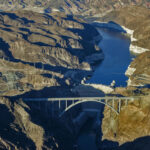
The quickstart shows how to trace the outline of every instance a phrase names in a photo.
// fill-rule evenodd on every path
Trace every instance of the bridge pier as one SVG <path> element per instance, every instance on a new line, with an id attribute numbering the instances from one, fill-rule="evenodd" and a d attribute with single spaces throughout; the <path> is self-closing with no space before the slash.
<path id="1" fill-rule="evenodd" d="M 65 109 L 66 109 L 68 105 L 67 106 L 67 101 L 65 101 Z"/>
<path id="2" fill-rule="evenodd" d="M 115 108 L 115 102 L 113 98 L 112 101 L 112 107 Z"/>
<path id="3" fill-rule="evenodd" d="M 105 103 L 108 104 L 108 99 L 107 100 L 106 98 Z"/>
<path id="4" fill-rule="evenodd" d="M 47 109 L 47 102 L 45 102 L 44 105 L 44 110 L 45 114 L 48 114 Z"/>
<path id="5" fill-rule="evenodd" d="M 59 99 L 59 111 L 61 108 L 61 101 Z"/>
<path id="6" fill-rule="evenodd" d="M 119 104 L 118 109 L 118 113 L 120 113 L 121 109 L 121 99 L 119 99 Z"/>
<path id="7" fill-rule="evenodd" d="M 51 103 L 52 106 L 51 111 L 52 109 L 51 115 L 52 113 L 52 119 L 54 116 L 54 111 L 53 100 Z"/>
<path id="8" fill-rule="evenodd" d="M 125 106 L 129 105 L 128 104 L 128 99 L 126 99 L 125 102 Z"/>

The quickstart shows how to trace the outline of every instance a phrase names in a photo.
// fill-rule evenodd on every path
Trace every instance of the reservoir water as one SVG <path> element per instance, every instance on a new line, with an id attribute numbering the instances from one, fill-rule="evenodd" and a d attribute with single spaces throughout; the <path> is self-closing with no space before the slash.
<path id="1" fill-rule="evenodd" d="M 126 80 L 128 79 L 125 75 L 125 71 L 126 71 L 131 61 L 132 57 L 129 51 L 130 41 L 130 39 L 126 36 L 123 34 L 119 32 L 113 31 L 109 29 L 107 29 L 99 28 L 98 30 L 101 35 L 102 35 L 103 39 L 99 44 L 100 48 L 102 49 L 105 56 L 104 60 L 96 69 L 96 70 L 90 80 L 86 81 L 89 83 L 94 83 L 101 84 L 110 85 L 113 80 L 117 81 L 116 82 L 116 86 L 126 86 Z"/>
<path id="2" fill-rule="evenodd" d="M 98 30 L 102 36 L 104 38 L 103 39 L 99 44 L 100 48 L 102 49 L 105 56 L 104 60 L 96 69 L 93 75 L 90 80 L 86 81 L 89 83 L 94 83 L 101 84 L 110 85 L 113 80 L 117 81 L 116 82 L 116 86 L 126 86 L 126 82 L 128 78 L 125 75 L 125 73 L 132 59 L 132 56 L 129 51 L 130 41 L 130 39 L 122 33 L 108 29 L 99 28 Z M 77 141 L 79 148 L 79 150 L 98 150 L 97 146 L 96 145 L 96 135 L 92 129 L 89 129 L 89 131 L 83 130 L 80 134 Z M 89 125 L 88 124 L 86 121 L 85 127 Z"/>

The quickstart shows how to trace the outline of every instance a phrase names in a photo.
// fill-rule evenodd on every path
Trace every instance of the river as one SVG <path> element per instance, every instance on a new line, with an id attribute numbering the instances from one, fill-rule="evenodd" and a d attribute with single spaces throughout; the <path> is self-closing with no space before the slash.
<path id="1" fill-rule="evenodd" d="M 126 82 L 128 78 L 125 76 L 125 72 L 127 69 L 132 59 L 132 56 L 129 51 L 130 41 L 130 39 L 122 33 L 108 29 L 99 28 L 98 30 L 101 35 L 102 35 L 103 39 L 99 44 L 100 47 L 103 51 L 105 56 L 104 60 L 96 69 L 93 75 L 90 80 L 86 81 L 89 83 L 94 83 L 101 84 L 110 85 L 113 80 L 117 81 L 116 82 L 116 86 L 126 86 L 127 83 Z M 98 150 L 98 149 L 95 142 L 96 140 L 96 135 L 92 129 L 89 129 L 89 131 L 83 130 L 80 134 L 77 141 L 79 148 L 79 150 Z M 87 122 L 86 122 L 84 126 L 89 126 Z"/>
<path id="2" fill-rule="evenodd" d="M 105 56 L 104 60 L 96 69 L 96 70 L 93 75 L 89 81 L 86 82 L 90 83 L 94 83 L 101 84 L 110 85 L 113 80 L 117 81 L 116 82 L 116 86 L 126 86 L 127 83 L 126 82 L 128 78 L 125 76 L 125 72 L 127 69 L 132 59 L 132 57 L 129 51 L 130 41 L 130 39 L 126 36 L 125 35 L 120 33 L 120 32 L 113 31 L 109 29 L 101 29 L 99 28 L 98 30 L 101 35 L 102 35 L 103 39 L 99 44 L 100 48 L 102 49 Z"/>
<path id="3" fill-rule="evenodd" d="M 86 122 L 85 124 L 86 125 L 82 127 L 81 130 L 79 137 L 77 141 L 79 148 L 78 150 L 98 150 L 96 145 L 95 143 L 96 139 L 95 132 L 93 132 L 92 127 L 93 129 L 93 125 L 94 119 L 89 118 Z"/>

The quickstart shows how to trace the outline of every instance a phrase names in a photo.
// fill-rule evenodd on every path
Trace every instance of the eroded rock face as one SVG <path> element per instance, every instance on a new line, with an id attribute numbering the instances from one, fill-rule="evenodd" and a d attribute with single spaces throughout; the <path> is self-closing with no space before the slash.
<path id="1" fill-rule="evenodd" d="M 118 142 L 119 144 L 115 149 L 119 150 L 123 150 L 132 148 L 134 150 L 138 149 L 138 148 L 143 146 L 144 149 L 147 150 L 149 145 L 144 145 L 145 141 L 149 141 L 150 132 L 149 127 L 150 118 L 149 115 L 149 109 L 150 105 L 149 100 L 149 96 L 144 96 L 146 97 L 141 97 L 141 99 L 129 103 L 128 106 L 122 106 L 122 108 L 120 113 L 118 116 L 114 113 L 108 108 L 105 108 L 104 115 L 103 123 L 102 124 L 103 136 L 103 140 L 113 141 L 112 142 L 112 146 L 113 144 L 113 143 Z M 108 149 L 111 148 L 111 144 L 109 145 L 105 145 Z"/>
<path id="2" fill-rule="evenodd" d="M 1 120 L 0 127 L 0 149 L 14 149 L 18 150 L 31 149 L 61 150 L 62 149 L 69 150 L 73 149 L 74 135 L 71 134 L 67 127 L 59 122 L 54 123 L 56 120 L 42 112 L 31 107 L 22 101 L 18 101 L 18 98 L 11 96 L 28 97 L 67 97 L 70 93 L 70 86 L 80 82 L 80 81 L 87 73 L 91 72 L 91 67 L 93 62 L 89 61 L 91 55 L 95 54 L 99 55 L 102 51 L 96 47 L 97 40 L 95 39 L 99 34 L 95 28 L 81 20 L 64 14 L 54 13 L 50 15 L 46 15 L 28 11 L 18 11 L 14 12 L 4 12 L 0 13 L 0 96 L 10 96 L 11 100 L 3 97 L 0 98 L 0 116 Z M 104 58 L 100 57 L 100 61 Z M 97 63 L 98 59 L 95 60 Z"/>
<path id="3" fill-rule="evenodd" d="M 128 86 L 140 86 L 149 85 L 150 83 L 150 52 L 148 51 L 149 52 L 145 52 L 141 54 L 135 59 L 134 60 L 131 64 L 127 71 L 128 74 L 127 75 L 129 78 L 128 82 Z"/>
<path id="4" fill-rule="evenodd" d="M 79 57 L 83 56 L 87 53 L 90 53 L 94 51 L 94 46 L 93 49 L 91 43 L 91 49 L 85 52 L 85 44 L 89 43 L 85 39 L 93 40 L 89 37 L 98 33 L 91 26 L 91 31 L 88 31 L 91 36 L 86 35 L 86 32 L 88 27 L 82 23 L 78 23 L 78 20 L 70 19 L 66 17 L 68 16 L 57 14 L 52 15 L 54 16 L 49 16 L 41 14 L 25 11 L 19 11 L 15 13 L 1 13 L 1 17 L 3 21 L 3 24 L 1 24 L 1 39 L 2 37 L 1 43 L 7 48 L 8 54 L 6 55 L 11 55 L 15 59 L 19 59 L 26 62 L 40 62 L 45 63 L 49 62 L 49 65 L 55 66 L 57 65 L 66 67 L 67 65 L 74 68 L 79 66 Z M 77 50 L 78 50 L 80 55 L 73 55 Z M 84 52 L 80 50 L 84 50 Z"/>
<path id="5" fill-rule="evenodd" d="M 1 95 L 16 95 L 32 90 L 37 90 L 41 89 L 45 87 L 55 87 L 63 85 L 66 85 L 65 80 L 75 80 L 70 77 L 64 78 L 64 74 L 70 70 L 75 69 L 80 72 L 87 72 L 91 70 L 90 62 L 87 61 L 86 58 L 95 53 L 101 53 L 101 49 L 96 49 L 96 42 L 94 39 L 94 37 L 99 35 L 95 28 L 74 17 L 66 15 L 62 13 L 52 13 L 51 15 L 41 14 L 29 11 L 17 11 L 15 12 L 1 12 L 0 15 L 0 56 L 1 70 L 0 82 L 3 87 L 1 90 Z M 82 77 L 76 79 L 81 80 Z"/>
<path id="6" fill-rule="evenodd" d="M 18 102 L 13 102 L 5 98 L 0 98 L 0 114 L 1 118 L 0 131 L 1 138 L 0 139 L 0 148 L 3 149 L 42 149 L 44 142 L 45 139 L 44 138 L 45 131 L 44 130 L 41 126 L 36 124 L 31 120 L 30 115 L 28 112 L 30 109 L 27 105 L 22 102 L 16 103 Z M 55 150 L 57 146 L 57 144 L 53 138 L 52 137 L 50 142 L 55 146 Z"/>

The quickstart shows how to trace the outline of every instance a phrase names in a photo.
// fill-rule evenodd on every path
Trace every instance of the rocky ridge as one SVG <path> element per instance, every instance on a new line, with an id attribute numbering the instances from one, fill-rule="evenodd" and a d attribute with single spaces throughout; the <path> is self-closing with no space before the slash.
<path id="1" fill-rule="evenodd" d="M 135 6 L 133 5 L 138 5 L 143 6 L 147 8 L 150 8 L 150 4 L 149 0 L 106 0 L 78 0 L 80 1 L 72 0 L 56 0 L 58 1 L 52 0 L 28 0 L 15 0 L 17 1 L 9 0 L 1 0 L 0 5 L 0 9 L 3 10 L 12 10 L 21 9 L 32 10 L 43 13 L 44 12 L 48 13 L 50 12 L 59 11 L 64 12 L 68 14 L 74 14 L 79 15 L 81 14 L 85 16 L 99 17 L 104 15 L 113 10 L 124 7 L 130 5 Z"/>
<path id="2" fill-rule="evenodd" d="M 64 14 L 56 13 L 52 13 L 51 15 L 41 14 L 29 11 L 18 11 L 14 12 L 0 12 L 0 42 L 1 46 L 0 51 L 0 61 L 1 65 L 0 72 L 0 84 L 4 86 L 1 89 L 1 95 L 10 95 L 8 96 L 17 95 L 28 91 L 35 90 L 39 90 L 45 87 L 57 87 L 63 85 L 68 85 L 73 84 L 75 80 L 79 83 L 86 73 L 91 71 L 91 64 L 94 62 L 90 60 L 90 55 L 95 54 L 99 55 L 103 53 L 96 45 L 97 39 L 94 38 L 99 36 L 98 40 L 100 40 L 100 37 L 97 31 L 92 26 L 87 24 L 81 20 Z M 79 79 L 78 73 L 83 75 Z M 72 78 L 73 74 L 77 78 Z M 93 55 L 91 60 L 94 60 Z M 101 61 L 96 59 L 95 61 Z"/>

